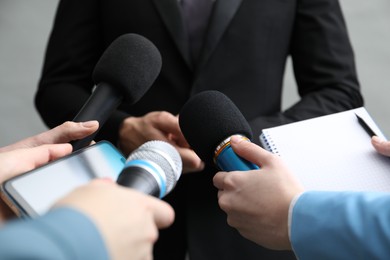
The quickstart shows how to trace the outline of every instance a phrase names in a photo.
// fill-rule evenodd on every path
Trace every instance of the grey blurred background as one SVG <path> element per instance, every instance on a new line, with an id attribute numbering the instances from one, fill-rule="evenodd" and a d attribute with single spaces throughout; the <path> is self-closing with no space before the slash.
<path id="1" fill-rule="evenodd" d="M 50 32 L 58 0 L 0 0 L 0 136 L 0 146 L 8 144 L 43 131 L 47 129 L 40 118 L 33 104 L 33 98 L 41 70 L 43 58 L 48 36 Z M 388 138 L 390 138 L 390 82 L 390 0 L 340 0 L 342 5 L 349 32 L 356 56 L 357 66 L 363 94 L 365 98 L 365 106 Z M 283 98 L 284 107 L 289 106 L 298 99 L 295 88 L 295 83 L 291 71 L 291 67 L 289 63 L 285 80 L 286 87 Z"/>

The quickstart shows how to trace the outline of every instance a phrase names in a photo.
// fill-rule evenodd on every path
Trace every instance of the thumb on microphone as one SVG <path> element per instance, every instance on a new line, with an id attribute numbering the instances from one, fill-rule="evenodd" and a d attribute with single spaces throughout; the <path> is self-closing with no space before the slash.
<path id="1" fill-rule="evenodd" d="M 267 160 L 268 155 L 272 155 L 273 154 L 267 151 L 255 144 L 245 139 L 238 135 L 235 135 L 230 138 L 230 143 L 235 153 L 244 159 L 260 167 L 261 167 L 262 161 Z"/>

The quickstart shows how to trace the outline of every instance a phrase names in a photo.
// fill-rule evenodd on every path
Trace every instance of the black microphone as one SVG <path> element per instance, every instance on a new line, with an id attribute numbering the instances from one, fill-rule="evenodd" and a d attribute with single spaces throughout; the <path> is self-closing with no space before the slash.
<path id="1" fill-rule="evenodd" d="M 124 167 L 124 168 L 118 176 L 117 183 L 123 186 L 135 189 L 146 194 L 161 198 L 170 192 L 176 184 L 182 172 L 182 163 L 181 158 L 177 150 L 167 142 L 155 140 L 146 142 L 130 154 Z"/>
<path id="2" fill-rule="evenodd" d="M 210 165 L 214 164 L 220 169 L 224 171 L 229 171 L 240 170 L 245 171 L 259 168 L 258 166 L 238 156 L 231 147 L 230 142 L 230 137 L 234 135 L 239 135 L 244 139 L 250 141 L 252 134 L 251 128 L 242 113 L 228 97 L 222 93 L 217 91 L 205 91 L 192 96 L 183 107 L 179 115 L 179 124 L 182 132 L 188 143 L 197 154 L 205 163 Z"/>
<path id="3" fill-rule="evenodd" d="M 153 43 L 144 37 L 136 34 L 124 34 L 113 41 L 101 56 L 94 69 L 92 77 L 96 85 L 94 91 L 76 116 L 72 121 L 79 122 L 93 120 L 99 121 L 99 130 L 115 109 L 119 106 L 123 99 L 130 104 L 136 103 L 145 93 L 151 86 L 157 77 L 161 69 L 162 61 L 160 53 Z M 83 139 L 71 142 L 74 151 L 86 146 L 91 142 L 98 131 Z"/>

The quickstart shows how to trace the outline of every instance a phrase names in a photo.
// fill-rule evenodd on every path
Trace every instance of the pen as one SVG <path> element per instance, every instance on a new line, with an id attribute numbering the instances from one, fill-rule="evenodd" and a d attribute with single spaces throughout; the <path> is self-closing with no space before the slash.
<path id="1" fill-rule="evenodd" d="M 356 114 L 355 114 L 357 118 L 359 123 L 364 129 L 370 137 L 375 136 L 376 136 L 375 132 L 371 129 L 369 125 L 365 122 L 363 118 L 362 118 Z"/>

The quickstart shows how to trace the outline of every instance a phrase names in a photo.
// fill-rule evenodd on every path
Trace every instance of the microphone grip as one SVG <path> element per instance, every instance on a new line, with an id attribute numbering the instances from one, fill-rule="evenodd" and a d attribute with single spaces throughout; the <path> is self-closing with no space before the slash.
<path id="1" fill-rule="evenodd" d="M 134 189 L 143 193 L 154 196 L 158 198 L 160 197 L 160 191 L 159 186 L 155 178 L 153 178 L 149 171 L 141 167 L 134 166 L 130 166 L 123 169 L 119 176 L 118 175 L 117 183 L 122 186 Z"/>
<path id="2" fill-rule="evenodd" d="M 251 162 L 248 161 L 240 157 L 234 152 L 232 147 L 229 144 L 228 146 L 224 148 L 222 152 L 215 158 L 215 163 L 218 167 L 220 169 L 224 171 L 247 171 L 252 170 L 259 169 L 259 167 Z"/>
<path id="3" fill-rule="evenodd" d="M 76 116 L 74 117 L 73 122 L 83 122 L 91 120 L 97 120 L 99 123 L 99 129 L 94 133 L 82 139 L 70 142 L 73 147 L 73 151 L 80 149 L 89 145 L 103 125 L 107 120 L 115 109 L 118 107 L 122 100 L 122 94 L 113 87 L 106 83 L 103 82 L 98 84 L 92 94 Z"/>

